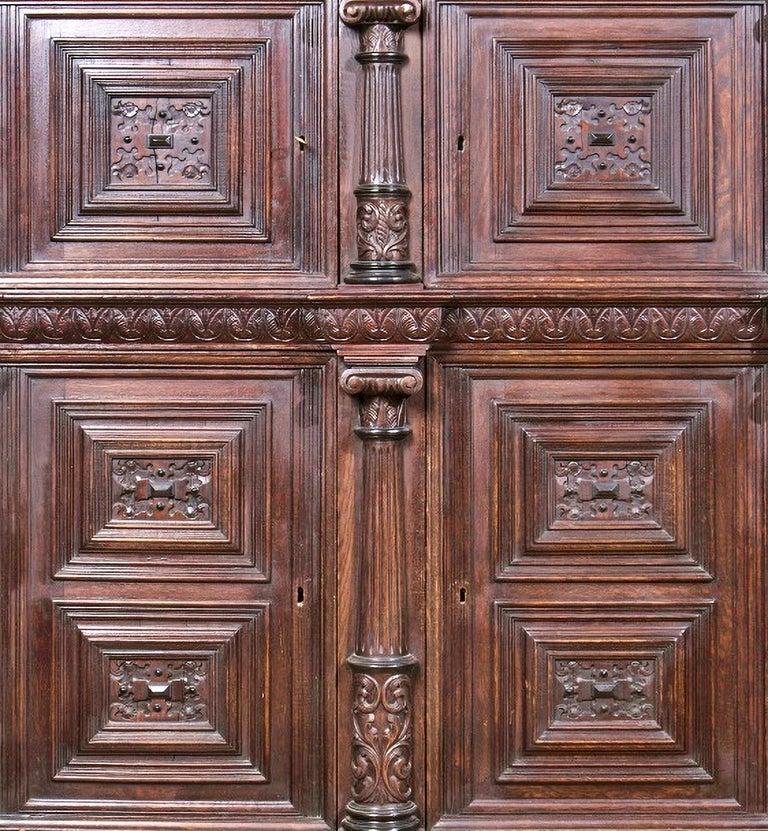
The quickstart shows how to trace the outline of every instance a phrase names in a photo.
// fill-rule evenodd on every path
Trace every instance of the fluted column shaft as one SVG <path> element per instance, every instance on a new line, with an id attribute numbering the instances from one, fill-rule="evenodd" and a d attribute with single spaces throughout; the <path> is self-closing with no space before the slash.
<path id="1" fill-rule="evenodd" d="M 406 60 L 403 48 L 403 30 L 418 20 L 421 9 L 418 0 L 408 0 L 404 2 L 367 3 L 360 0 L 343 0 L 341 8 L 341 20 L 360 29 L 360 49 L 356 56 L 363 69 L 363 106 L 361 168 L 359 183 L 355 190 L 357 201 L 356 229 L 357 256 L 344 280 L 349 283 L 391 283 L 414 282 L 420 279 L 410 258 L 410 230 L 408 210 L 411 195 L 405 179 L 402 141 L 401 64 Z"/>
<path id="2" fill-rule="evenodd" d="M 361 480 L 361 531 L 358 558 L 358 608 L 355 651 L 347 660 L 353 671 L 352 739 L 352 796 L 342 825 L 349 831 L 403 831 L 419 827 L 413 795 L 412 766 L 413 737 L 412 728 L 411 673 L 416 663 L 407 646 L 405 587 L 405 489 L 403 463 L 404 439 L 411 432 L 406 420 L 406 398 L 422 386 L 422 376 L 414 367 L 349 368 L 341 377 L 341 388 L 358 400 L 360 421 L 354 432 L 363 440 Z"/>

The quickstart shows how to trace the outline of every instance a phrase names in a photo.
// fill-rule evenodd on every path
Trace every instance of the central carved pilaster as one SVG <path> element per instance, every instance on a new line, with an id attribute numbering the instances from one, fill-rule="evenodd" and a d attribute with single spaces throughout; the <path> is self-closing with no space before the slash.
<path id="1" fill-rule="evenodd" d="M 409 253 L 410 229 L 408 211 L 411 194 L 405 179 L 403 155 L 400 66 L 406 60 L 403 48 L 403 31 L 419 19 L 421 11 L 420 0 L 392 3 L 370 3 L 359 0 L 344 0 L 340 10 L 341 19 L 350 26 L 358 27 L 360 32 L 360 49 L 356 56 L 363 69 L 363 104 L 361 174 L 355 193 L 357 200 L 357 261 L 351 264 L 351 273 L 344 279 L 349 283 L 392 283 L 415 282 L 419 279 Z"/>
<path id="2" fill-rule="evenodd" d="M 408 650 L 405 599 L 405 500 L 402 440 L 411 433 L 406 416 L 406 399 L 422 387 L 422 375 L 413 365 L 417 359 L 406 359 L 393 366 L 370 366 L 370 360 L 346 370 L 341 377 L 341 388 L 359 401 L 359 423 L 354 432 L 363 440 L 361 474 L 361 541 L 358 556 L 358 609 L 355 652 L 347 660 L 353 670 L 352 743 L 352 796 L 343 825 L 349 831 L 401 831 L 417 828 L 419 823 L 413 799 L 411 673 L 417 662 Z"/>

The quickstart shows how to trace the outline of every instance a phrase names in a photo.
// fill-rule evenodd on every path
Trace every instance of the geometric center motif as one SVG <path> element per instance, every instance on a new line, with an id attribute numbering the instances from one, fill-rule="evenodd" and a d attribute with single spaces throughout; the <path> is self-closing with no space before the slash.
<path id="1" fill-rule="evenodd" d="M 210 521 L 212 461 L 204 459 L 160 459 L 142 460 L 117 458 L 112 463 L 113 496 L 112 519 L 192 520 Z"/>
<path id="2" fill-rule="evenodd" d="M 561 96 L 554 99 L 556 133 L 555 140 L 555 180 L 584 183 L 626 182 L 651 183 L 650 136 L 650 99 L 645 97 L 595 96 L 579 98 Z"/>
<path id="3" fill-rule="evenodd" d="M 555 660 L 554 672 L 557 683 L 557 692 L 554 705 L 554 721 L 601 721 L 654 719 L 654 711 L 656 676 L 656 661 L 652 659 L 632 659 L 628 660 Z"/>
<path id="4" fill-rule="evenodd" d="M 609 461 L 582 460 L 558 460 L 555 464 L 556 518 L 574 521 L 595 520 L 631 520 L 650 517 L 653 507 L 651 500 L 654 469 L 654 460 Z"/>
<path id="5" fill-rule="evenodd" d="M 110 100 L 110 185 L 127 184 L 133 186 L 156 187 L 160 185 L 211 185 L 211 156 L 212 103 L 209 98 L 134 97 L 130 98 L 112 96 Z"/>
<path id="6" fill-rule="evenodd" d="M 110 720 L 123 722 L 160 721 L 208 721 L 208 688 L 209 660 L 176 660 L 112 659 L 110 663 Z"/>

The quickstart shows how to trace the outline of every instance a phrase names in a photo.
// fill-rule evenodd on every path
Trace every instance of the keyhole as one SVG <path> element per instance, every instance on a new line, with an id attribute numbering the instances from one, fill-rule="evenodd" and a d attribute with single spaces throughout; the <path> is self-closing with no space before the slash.
<path id="1" fill-rule="evenodd" d="M 297 586 L 296 598 L 297 606 L 302 606 L 304 601 L 304 590 L 302 586 Z"/>
<path id="2" fill-rule="evenodd" d="M 460 604 L 465 604 L 466 602 L 467 595 L 467 591 L 465 587 L 461 587 L 459 590 L 459 600 Z"/>
<path id="3" fill-rule="evenodd" d="M 459 152 L 463 152 L 465 148 L 465 136 L 462 134 L 460 134 L 457 139 L 457 148 Z"/>

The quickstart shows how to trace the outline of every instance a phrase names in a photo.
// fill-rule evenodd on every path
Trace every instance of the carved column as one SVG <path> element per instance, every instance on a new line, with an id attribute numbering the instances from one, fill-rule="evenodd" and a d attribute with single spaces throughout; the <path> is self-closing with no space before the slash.
<path id="1" fill-rule="evenodd" d="M 360 183 L 354 192 L 357 198 L 357 261 L 352 263 L 345 280 L 349 283 L 399 283 L 420 281 L 414 265 L 410 262 L 409 243 L 410 232 L 408 211 L 411 194 L 405 180 L 402 141 L 401 89 L 400 68 L 406 58 L 403 49 L 403 31 L 419 19 L 421 11 L 420 0 L 406 0 L 375 3 L 362 0 L 342 0 L 340 15 L 345 23 L 360 29 L 360 51 L 355 55 L 364 73 L 361 169 Z"/>
<path id="2" fill-rule="evenodd" d="M 405 604 L 405 502 L 402 440 L 411 433 L 406 418 L 406 399 L 422 387 L 422 377 L 415 365 L 417 358 L 408 358 L 382 368 L 361 359 L 341 376 L 341 389 L 358 399 L 360 424 L 354 430 L 362 440 L 361 519 L 356 647 L 348 662 L 353 672 L 352 739 L 352 794 L 342 826 L 350 831 L 400 831 L 417 828 L 419 823 L 413 798 L 412 763 L 413 746 L 411 685 L 416 659 L 408 651 Z"/>

